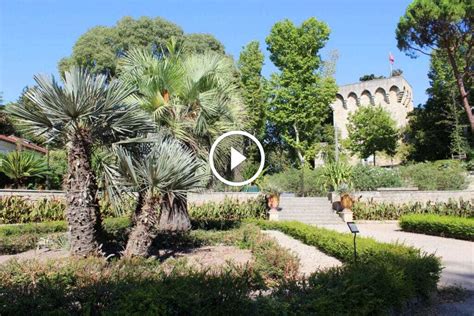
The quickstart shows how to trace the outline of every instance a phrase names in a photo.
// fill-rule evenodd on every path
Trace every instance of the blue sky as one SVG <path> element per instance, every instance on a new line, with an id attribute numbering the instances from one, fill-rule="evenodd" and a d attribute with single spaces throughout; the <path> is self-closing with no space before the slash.
<path id="1" fill-rule="evenodd" d="M 371 0 L 295 0 L 291 1 L 273 0 L 235 0 L 231 1 L 215 0 L 162 1 L 102 0 L 65 1 L 61 0 L 0 0 L 0 89 L 6 102 L 16 100 L 23 88 L 33 83 L 33 75 L 38 73 L 57 74 L 57 63 L 60 58 L 70 55 L 74 43 L 78 37 L 92 27 L 98 25 L 112 26 L 123 16 L 161 16 L 181 26 L 186 33 L 213 33 L 225 46 L 227 52 L 237 58 L 242 47 L 251 40 L 259 40 L 265 49 L 267 58 L 263 74 L 268 75 L 275 70 L 268 58 L 268 54 L 264 41 L 274 23 L 285 18 L 289 18 L 298 24 L 312 16 L 327 23 L 331 29 L 331 37 L 321 55 L 325 58 L 331 50 L 337 49 L 340 55 L 337 65 L 336 80 L 340 85 L 356 82 L 361 75 L 370 73 L 387 75 L 389 71 L 388 54 L 390 50 L 395 57 L 395 68 L 404 69 L 404 75 L 413 87 L 415 105 L 426 101 L 425 91 L 429 84 L 427 74 L 429 67 L 429 60 L 424 55 L 412 60 L 396 48 L 395 31 L 396 24 L 410 1 L 406 0 L 389 1 Z"/>

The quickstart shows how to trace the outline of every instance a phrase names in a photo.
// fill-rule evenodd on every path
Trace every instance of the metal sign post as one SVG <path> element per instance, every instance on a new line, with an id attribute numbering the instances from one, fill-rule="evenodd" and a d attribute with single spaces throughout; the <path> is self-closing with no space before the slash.
<path id="1" fill-rule="evenodd" d="M 354 235 L 353 244 L 354 242 L 354 262 L 357 262 L 357 258 L 356 241 L 356 237 L 358 232 L 359 234 L 359 230 L 354 222 L 347 222 L 347 224 L 350 230 Z"/>

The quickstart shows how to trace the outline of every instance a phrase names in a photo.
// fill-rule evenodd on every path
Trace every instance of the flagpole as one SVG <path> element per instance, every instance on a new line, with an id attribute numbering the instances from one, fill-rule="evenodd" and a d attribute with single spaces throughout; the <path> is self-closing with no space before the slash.
<path id="1" fill-rule="evenodd" d="M 393 71 L 393 63 L 391 59 L 393 58 L 393 56 L 391 52 L 389 52 L 389 63 L 390 69 L 389 78 L 392 77 Z"/>

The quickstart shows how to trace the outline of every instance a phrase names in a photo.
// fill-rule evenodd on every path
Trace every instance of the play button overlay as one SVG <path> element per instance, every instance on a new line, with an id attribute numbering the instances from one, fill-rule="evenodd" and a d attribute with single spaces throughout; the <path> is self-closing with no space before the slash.
<path id="1" fill-rule="evenodd" d="M 246 158 L 246 157 L 232 147 L 231 148 L 231 170 L 232 170 L 239 165 L 248 158 Z"/>
<path id="2" fill-rule="evenodd" d="M 227 185 L 232 186 L 242 186 L 250 184 L 258 177 L 263 170 L 265 161 L 265 156 L 263 148 L 261 144 L 256 137 L 247 132 L 243 131 L 230 131 L 219 136 L 213 144 L 210 151 L 209 156 L 209 161 L 211 170 L 214 175 L 222 182 Z M 247 138 L 251 140 L 258 148 L 260 155 L 260 161 L 258 169 L 254 175 L 250 178 L 246 180 L 238 182 L 231 181 L 226 179 L 217 172 L 214 161 L 214 156 L 216 149 L 222 141 L 226 138 L 231 136 L 242 136 Z M 230 149 L 230 166 L 232 171 L 237 167 L 248 158 L 231 146 Z"/>

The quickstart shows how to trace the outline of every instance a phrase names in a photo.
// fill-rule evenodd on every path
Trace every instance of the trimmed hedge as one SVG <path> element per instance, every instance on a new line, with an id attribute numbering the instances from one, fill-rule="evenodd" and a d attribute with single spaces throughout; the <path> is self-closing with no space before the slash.
<path id="1" fill-rule="evenodd" d="M 402 230 L 406 231 L 431 235 L 461 239 L 465 240 L 474 241 L 474 218 L 463 218 L 452 216 L 428 215 L 413 214 L 402 216 L 400 219 L 399 224 Z"/>
<path id="2" fill-rule="evenodd" d="M 380 243 L 371 238 L 357 237 L 358 266 L 364 268 L 347 268 L 355 269 L 356 273 L 360 273 L 359 277 L 364 278 L 372 277 L 363 270 L 374 271 L 385 280 L 379 287 L 364 288 L 360 289 L 366 291 L 365 295 L 373 295 L 379 298 L 381 303 L 387 306 L 401 306 L 414 297 L 427 298 L 436 290 L 441 271 L 440 259 L 431 254 L 422 253 L 419 249 L 398 244 Z M 317 247 L 322 251 L 347 263 L 351 263 L 353 259 L 353 238 L 352 234 L 346 234 L 297 222 L 282 222 L 254 221 L 260 227 L 266 229 L 277 229 L 309 245 Z"/>
<path id="3" fill-rule="evenodd" d="M 474 218 L 474 203 L 471 201 L 457 200 L 451 200 L 448 202 L 409 203 L 403 204 L 365 202 L 356 202 L 353 208 L 354 218 L 357 220 L 397 220 L 402 216 L 408 214 L 427 214 L 446 215 L 471 218 Z"/>

